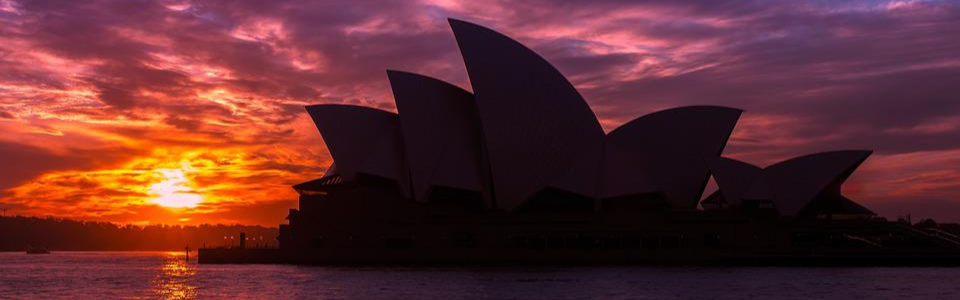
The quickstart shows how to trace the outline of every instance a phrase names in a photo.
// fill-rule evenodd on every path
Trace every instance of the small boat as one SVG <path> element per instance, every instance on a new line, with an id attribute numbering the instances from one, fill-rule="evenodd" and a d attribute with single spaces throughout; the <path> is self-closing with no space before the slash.
<path id="1" fill-rule="evenodd" d="M 26 251 L 26 254 L 50 254 L 50 252 L 47 248 L 43 247 L 28 247 Z"/>

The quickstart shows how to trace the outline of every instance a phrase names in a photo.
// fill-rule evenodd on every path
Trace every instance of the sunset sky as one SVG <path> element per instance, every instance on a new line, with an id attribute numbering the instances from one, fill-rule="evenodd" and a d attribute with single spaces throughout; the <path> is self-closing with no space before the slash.
<path id="1" fill-rule="evenodd" d="M 310 104 L 347 103 L 396 110 L 384 69 L 410 70 L 471 88 L 446 17 L 475 22 L 507 34 L 534 49 L 564 73 L 583 94 L 608 131 L 637 116 L 670 107 L 701 104 L 731 106 L 746 110 L 724 155 L 763 166 L 798 155 L 837 149 L 874 149 L 875 153 L 845 185 L 845 194 L 890 219 L 909 212 L 914 218 L 933 217 L 941 221 L 960 221 L 960 3 L 948 1 L 617 1 L 488 1 L 460 0 L 384 1 L 264 1 L 0 0 L 0 206 L 9 214 L 44 215 L 139 224 L 243 223 L 276 226 L 297 203 L 290 185 L 319 177 L 332 160 L 302 106 Z"/>

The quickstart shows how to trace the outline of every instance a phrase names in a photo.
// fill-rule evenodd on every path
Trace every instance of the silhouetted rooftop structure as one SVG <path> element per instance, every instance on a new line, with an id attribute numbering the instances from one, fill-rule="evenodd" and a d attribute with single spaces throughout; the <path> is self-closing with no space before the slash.
<path id="1" fill-rule="evenodd" d="M 454 85 L 426 76 L 400 71 L 387 71 L 400 115 L 371 108 L 347 105 L 317 105 L 307 107 L 335 160 L 325 178 L 338 177 L 349 183 L 360 173 L 393 180 L 407 198 L 425 202 L 436 188 L 449 188 L 482 193 L 487 208 L 511 211 L 532 205 L 558 205 L 566 200 L 533 200 L 547 193 L 587 201 L 655 194 L 663 197 L 664 205 L 677 210 L 696 210 L 711 172 L 718 178 L 721 193 L 726 204 L 736 206 L 744 199 L 771 201 L 782 215 L 795 215 L 832 184 L 837 187 L 869 155 L 870 151 L 841 151 L 802 157 L 763 169 L 720 156 L 743 110 L 716 106 L 694 106 L 673 108 L 641 116 L 605 134 L 591 109 L 573 86 L 548 62 L 528 48 L 505 36 L 484 27 L 457 20 L 450 20 L 476 96 Z M 305 191 L 302 184 L 296 190 Z"/>
<path id="2" fill-rule="evenodd" d="M 592 110 L 570 82 L 544 59 L 520 43 L 487 28 L 457 20 L 450 20 L 474 93 L 440 80 L 404 71 L 387 70 L 398 113 L 353 105 L 325 104 L 306 107 L 334 160 L 323 177 L 293 186 L 300 195 L 300 209 L 290 209 L 289 224 L 279 226 L 282 257 L 269 260 L 303 263 L 400 262 L 646 262 L 662 259 L 689 260 L 691 256 L 718 258 L 733 255 L 796 255 L 797 249 L 842 249 L 843 253 L 886 253 L 886 247 L 931 247 L 955 254 L 960 242 L 919 232 L 879 218 L 871 211 L 841 194 L 841 185 L 872 151 L 834 151 L 798 157 L 763 168 L 723 156 L 723 150 L 741 114 L 741 109 L 715 106 L 690 106 L 667 109 L 641 116 L 605 134 Z M 700 201 L 711 174 L 716 180 L 720 190 Z M 692 252 L 671 251 L 679 248 L 696 249 Z M 244 255 L 224 253 L 225 258 Z M 558 249 L 548 253 L 533 250 Z"/>

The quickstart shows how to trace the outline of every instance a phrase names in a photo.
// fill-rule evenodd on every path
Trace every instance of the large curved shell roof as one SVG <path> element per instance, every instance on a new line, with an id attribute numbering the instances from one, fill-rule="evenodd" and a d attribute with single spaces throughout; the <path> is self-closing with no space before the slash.
<path id="1" fill-rule="evenodd" d="M 431 185 L 445 186 L 479 191 L 483 190 L 480 165 L 481 157 L 481 134 L 479 114 L 472 94 L 458 87 L 440 80 L 412 73 L 397 71 L 387 71 L 396 102 L 407 158 L 409 163 L 414 194 L 417 200 L 425 200 Z"/>
<path id="2" fill-rule="evenodd" d="M 670 205 L 674 208 L 685 209 L 694 209 L 698 203 L 709 178 L 709 172 L 704 159 L 711 159 L 720 155 L 743 110 L 716 106 L 686 106 L 655 112 L 635 119 L 619 127 L 607 135 L 607 143 L 627 151 L 643 160 L 647 171 L 669 200 Z M 608 161 L 607 164 L 618 164 L 618 161 Z"/>
<path id="3" fill-rule="evenodd" d="M 846 180 L 855 169 L 871 155 L 872 151 L 853 150 L 818 153 L 797 157 L 766 167 L 763 175 L 765 182 L 769 185 L 775 196 L 774 200 L 778 210 L 783 215 L 795 215 L 803 209 L 812 200 L 825 189 L 832 184 L 839 184 Z"/>
<path id="4" fill-rule="evenodd" d="M 534 193 L 549 186 L 593 197 L 596 190 L 600 157 L 602 153 L 603 131 L 594 114 L 575 88 L 550 64 L 534 52 L 510 38 L 478 25 L 451 19 L 450 23 L 461 51 L 477 102 L 490 163 L 496 200 L 501 208 L 514 209 Z"/>
<path id="5" fill-rule="evenodd" d="M 746 193 L 763 173 L 763 169 L 751 164 L 737 160 L 721 157 L 706 160 L 710 171 L 713 175 L 717 183 L 720 192 L 728 204 L 734 205 L 738 205 Z"/>
<path id="6" fill-rule="evenodd" d="M 403 163 L 398 117 L 394 113 L 366 107 L 349 105 L 331 104 L 307 106 L 307 110 L 319 130 L 336 165 L 336 172 L 348 181 L 354 180 L 357 173 L 364 173 L 394 179 L 406 190 L 408 187 L 406 173 Z"/>

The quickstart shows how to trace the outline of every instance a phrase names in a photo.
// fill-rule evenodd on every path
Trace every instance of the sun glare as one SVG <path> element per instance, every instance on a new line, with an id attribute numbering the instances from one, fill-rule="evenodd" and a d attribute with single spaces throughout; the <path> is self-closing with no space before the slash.
<path id="1" fill-rule="evenodd" d="M 190 186 L 189 181 L 181 169 L 158 169 L 154 171 L 162 176 L 163 180 L 152 185 L 149 188 L 150 194 L 157 196 L 148 201 L 158 205 L 170 208 L 189 208 L 196 207 L 199 203 L 203 202 L 203 197 L 195 192 Z"/>

